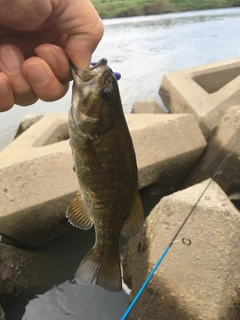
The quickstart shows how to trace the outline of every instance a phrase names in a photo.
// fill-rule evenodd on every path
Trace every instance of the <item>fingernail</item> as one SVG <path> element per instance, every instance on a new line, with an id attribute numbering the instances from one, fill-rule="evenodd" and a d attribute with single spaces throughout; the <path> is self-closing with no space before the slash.
<path id="1" fill-rule="evenodd" d="M 57 67 L 58 63 L 58 62 L 56 58 L 52 52 L 49 50 L 47 50 L 43 53 L 45 53 L 44 55 L 44 59 L 52 69 Z"/>
<path id="2" fill-rule="evenodd" d="M 27 76 L 30 81 L 31 82 L 36 85 L 41 86 L 47 83 L 49 79 L 49 76 L 47 72 L 44 68 L 44 67 L 38 64 L 34 63 L 30 64 L 25 67 L 25 70 L 27 74 Z"/>
<path id="3" fill-rule="evenodd" d="M 3 64 L 6 70 L 10 73 L 17 73 L 21 71 L 21 68 L 22 62 L 16 52 L 10 47 L 5 47 L 1 49 L 0 53 L 0 57 Z"/>
<path id="4" fill-rule="evenodd" d="M 51 68 L 56 68 L 58 64 L 57 60 L 53 53 L 51 52 L 50 51 L 46 57 L 46 61 Z"/>

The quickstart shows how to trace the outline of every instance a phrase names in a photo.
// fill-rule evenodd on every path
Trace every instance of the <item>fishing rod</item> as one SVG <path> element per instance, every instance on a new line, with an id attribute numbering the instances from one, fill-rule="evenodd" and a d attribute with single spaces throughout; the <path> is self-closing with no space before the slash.
<path id="1" fill-rule="evenodd" d="M 198 204 L 209 187 L 212 182 L 215 178 L 218 175 L 222 172 L 222 168 L 223 168 L 227 161 L 231 156 L 235 148 L 240 141 L 240 134 L 239 136 L 234 143 L 232 147 L 222 161 L 210 180 L 204 189 L 196 202 L 193 206 L 180 226 L 177 230 L 172 239 L 167 246 L 160 257 L 147 278 L 133 300 L 124 314 L 121 319 L 121 320 L 125 320 L 130 313 L 143 292 L 155 273 L 158 268 L 164 259 L 166 255 L 174 243 L 179 234 L 196 208 Z M 185 245 L 189 245 L 191 244 L 191 240 L 183 237 L 182 241 Z M 148 303 L 143 311 L 141 316 L 142 316 L 146 309 L 156 290 L 153 293 L 151 298 L 150 298 Z M 240 133 L 240 128 L 239 131 Z"/>

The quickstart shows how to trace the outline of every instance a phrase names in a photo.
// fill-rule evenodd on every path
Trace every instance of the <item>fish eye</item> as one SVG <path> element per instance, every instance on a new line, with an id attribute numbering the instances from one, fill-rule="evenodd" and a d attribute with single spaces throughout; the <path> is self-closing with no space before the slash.
<path id="1" fill-rule="evenodd" d="M 111 99 L 111 90 L 108 88 L 104 88 L 101 92 L 101 96 L 103 100 L 107 101 Z"/>

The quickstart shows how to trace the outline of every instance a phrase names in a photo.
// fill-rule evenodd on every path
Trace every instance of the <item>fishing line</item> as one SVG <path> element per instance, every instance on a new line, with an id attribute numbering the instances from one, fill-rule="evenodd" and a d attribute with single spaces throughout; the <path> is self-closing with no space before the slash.
<path id="1" fill-rule="evenodd" d="M 170 97 L 176 99 L 186 102 L 188 102 L 183 98 L 172 95 L 169 94 L 160 90 L 159 89 L 159 93 L 161 93 L 162 94 Z"/>
<path id="2" fill-rule="evenodd" d="M 216 176 L 222 173 L 222 169 L 227 161 L 231 156 L 233 152 L 234 149 L 240 141 L 240 134 L 239 136 L 234 143 L 232 147 L 225 157 L 224 158 L 204 189 L 203 190 L 195 204 L 193 206 L 188 214 L 169 243 L 167 247 L 165 249 L 157 262 L 149 275 L 138 292 L 126 311 L 122 317 L 121 320 L 125 320 L 131 311 L 143 292 L 161 263 L 172 246 L 181 231 L 196 208 L 203 196 Z M 145 312 L 153 297 L 156 292 L 157 288 L 156 288 L 153 293 L 142 313 L 141 318 L 144 312 Z M 189 245 L 191 244 L 191 240 L 183 237 L 182 241 L 185 245 Z M 188 244 L 184 243 L 183 239 L 186 239 L 190 241 Z"/>
<path id="3" fill-rule="evenodd" d="M 142 317 L 150 304 L 153 299 L 154 295 L 155 297 L 156 292 L 158 289 L 158 287 L 156 287 L 148 301 L 141 314 L 139 318 L 137 319 L 140 320 L 142 319 Z"/>

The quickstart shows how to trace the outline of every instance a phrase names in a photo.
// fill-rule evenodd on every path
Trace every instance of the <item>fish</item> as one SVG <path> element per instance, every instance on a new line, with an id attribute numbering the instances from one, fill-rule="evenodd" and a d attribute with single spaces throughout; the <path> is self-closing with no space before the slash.
<path id="1" fill-rule="evenodd" d="M 73 157 L 74 167 L 80 188 L 75 198 L 66 210 L 66 216 L 71 224 L 76 227 L 87 230 L 94 226 L 95 230 L 95 244 L 82 261 L 75 275 L 75 280 L 79 283 L 87 285 L 98 285 L 108 291 L 117 292 L 122 291 L 122 280 L 120 262 L 119 245 L 120 235 L 129 238 L 137 233 L 140 229 L 144 221 L 143 209 L 138 188 L 138 171 L 135 153 L 130 133 L 124 115 L 117 80 L 106 59 L 101 59 L 97 64 L 85 70 L 79 70 L 71 63 L 71 69 L 73 77 L 72 101 L 68 119 L 70 142 Z"/>

